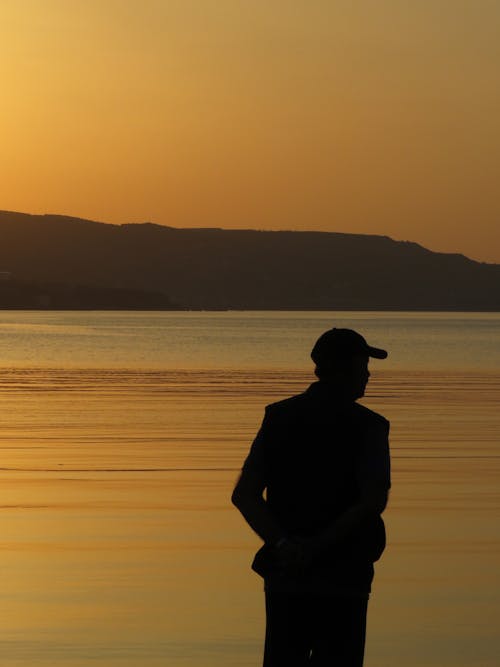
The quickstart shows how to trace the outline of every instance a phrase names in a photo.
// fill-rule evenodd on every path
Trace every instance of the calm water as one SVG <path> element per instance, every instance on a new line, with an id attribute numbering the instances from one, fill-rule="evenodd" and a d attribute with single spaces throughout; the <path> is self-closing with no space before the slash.
<path id="1" fill-rule="evenodd" d="M 386 415 L 392 421 L 393 489 L 387 519 L 390 546 L 378 568 L 370 612 L 366 666 L 499 667 L 500 570 L 500 316 L 496 314 L 324 313 L 41 313 L 0 311 L 0 388 L 3 409 L 0 414 L 2 545 L 1 553 L 1 664 L 7 667 L 68 666 L 258 667 L 260 660 L 263 619 L 261 583 L 248 567 L 258 542 L 228 502 L 232 485 L 267 402 L 300 390 L 312 380 L 308 352 L 317 336 L 333 324 L 358 328 L 374 344 L 390 349 L 389 360 L 372 363 L 372 377 L 364 403 Z"/>

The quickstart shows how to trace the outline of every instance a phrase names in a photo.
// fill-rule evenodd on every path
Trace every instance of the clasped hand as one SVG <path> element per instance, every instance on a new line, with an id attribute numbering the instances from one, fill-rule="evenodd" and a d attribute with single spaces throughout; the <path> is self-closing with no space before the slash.
<path id="1" fill-rule="evenodd" d="M 273 555 L 276 567 L 284 574 L 293 575 L 299 574 L 307 570 L 313 563 L 318 554 L 321 552 L 321 546 L 317 540 L 300 538 L 295 537 L 282 540 L 280 544 L 274 547 Z"/>

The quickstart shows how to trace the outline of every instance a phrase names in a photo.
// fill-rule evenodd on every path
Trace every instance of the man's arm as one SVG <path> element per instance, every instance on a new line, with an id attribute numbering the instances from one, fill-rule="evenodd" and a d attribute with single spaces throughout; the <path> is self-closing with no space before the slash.
<path id="1" fill-rule="evenodd" d="M 262 425 L 253 443 L 248 456 L 245 462 L 240 476 L 231 497 L 232 502 L 239 510 L 252 529 L 268 544 L 278 544 L 285 536 L 284 531 L 278 524 L 269 510 L 263 494 L 267 484 L 268 463 L 267 458 L 266 441 L 269 431 L 269 418 L 267 410 Z"/>
<path id="2" fill-rule="evenodd" d="M 284 532 L 277 523 L 268 509 L 267 504 L 263 496 L 264 489 L 258 477 L 254 475 L 253 471 L 243 470 L 233 492 L 231 500 L 241 513 L 252 529 L 260 536 L 262 540 L 268 544 L 277 544 L 281 539 L 285 537 Z"/>
<path id="3" fill-rule="evenodd" d="M 378 516 L 382 513 L 386 506 L 388 499 L 388 490 L 367 494 L 360 498 L 358 502 L 350 507 L 319 535 L 312 540 L 312 546 L 314 550 L 322 551 L 341 543 L 353 533 L 366 519 Z"/>
<path id="4" fill-rule="evenodd" d="M 367 519 L 379 516 L 384 510 L 388 500 L 390 485 L 389 422 L 377 424 L 375 428 L 368 433 L 360 454 L 357 473 L 357 481 L 359 489 L 359 500 L 349 508 L 319 535 L 311 541 L 310 547 L 315 552 L 321 552 L 342 542 L 356 531 L 359 526 Z"/>

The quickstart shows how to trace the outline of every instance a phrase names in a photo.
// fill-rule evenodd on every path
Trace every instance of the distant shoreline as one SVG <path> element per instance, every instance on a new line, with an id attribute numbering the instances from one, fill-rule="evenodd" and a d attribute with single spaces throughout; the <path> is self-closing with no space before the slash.
<path id="1" fill-rule="evenodd" d="M 201 313 L 205 312 L 212 313 L 218 313 L 273 312 L 293 313 L 304 312 L 374 312 L 381 313 L 388 312 L 406 313 L 500 313 L 500 309 L 471 309 L 441 308 L 356 308 L 349 307 L 335 308 L 198 308 L 181 308 L 177 307 L 171 308 L 131 307 L 127 308 L 119 307 L 58 307 L 45 308 L 37 307 L 13 306 L 5 307 L 0 305 L 0 311 L 57 312 L 156 312 Z"/>

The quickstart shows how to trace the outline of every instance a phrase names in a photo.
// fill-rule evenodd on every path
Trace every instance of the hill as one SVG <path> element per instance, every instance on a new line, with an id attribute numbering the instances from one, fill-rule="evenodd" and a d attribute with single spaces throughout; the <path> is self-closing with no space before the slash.
<path id="1" fill-rule="evenodd" d="M 0 272 L 10 272 L 15 279 L 48 283 L 59 283 L 164 293 L 173 302 L 192 309 L 270 309 L 469 310 L 500 310 L 500 265 L 479 263 L 457 254 L 435 253 L 415 243 L 395 241 L 385 236 L 316 232 L 232 230 L 210 228 L 180 229 L 147 223 L 115 225 L 62 216 L 0 212 Z"/>

